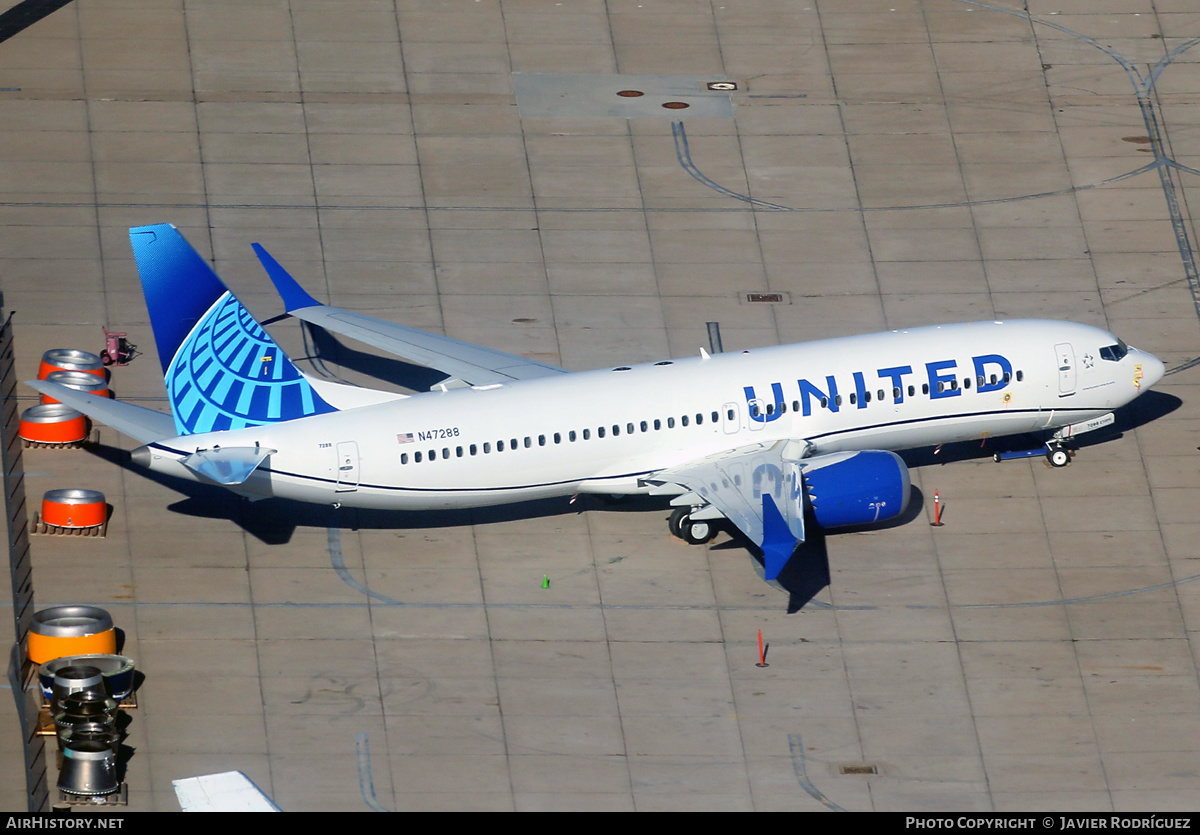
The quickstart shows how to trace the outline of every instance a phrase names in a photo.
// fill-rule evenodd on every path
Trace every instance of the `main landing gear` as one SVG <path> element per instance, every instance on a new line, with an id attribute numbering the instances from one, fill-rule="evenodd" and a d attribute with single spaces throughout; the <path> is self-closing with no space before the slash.
<path id="1" fill-rule="evenodd" d="M 693 508 L 687 507 L 677 507 L 672 512 L 668 520 L 668 526 L 672 535 L 677 537 L 692 545 L 700 545 L 711 541 L 716 535 L 716 526 L 712 520 L 691 520 Z"/>

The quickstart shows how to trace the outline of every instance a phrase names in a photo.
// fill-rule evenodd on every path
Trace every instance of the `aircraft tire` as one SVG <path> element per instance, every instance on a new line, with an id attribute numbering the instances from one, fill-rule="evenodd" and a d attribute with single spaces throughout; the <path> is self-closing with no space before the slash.
<path id="1" fill-rule="evenodd" d="M 703 545 L 712 540 L 716 534 L 716 527 L 714 523 L 708 520 L 692 521 L 686 518 L 681 525 L 682 537 L 689 545 Z"/>
<path id="2" fill-rule="evenodd" d="M 1057 446 L 1050 449 L 1046 455 L 1051 465 L 1056 468 L 1065 467 L 1070 461 L 1070 454 L 1066 449 L 1060 446 Z"/>
<path id="3" fill-rule="evenodd" d="M 684 539 L 684 535 L 682 530 L 682 526 L 690 511 L 685 507 L 678 507 L 673 510 L 668 519 L 668 527 L 672 536 L 680 539 Z"/>

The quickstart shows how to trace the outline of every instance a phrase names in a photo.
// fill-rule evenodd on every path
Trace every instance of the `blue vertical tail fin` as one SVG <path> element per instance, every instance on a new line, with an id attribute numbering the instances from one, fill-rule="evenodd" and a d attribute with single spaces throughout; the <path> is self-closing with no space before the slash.
<path id="1" fill-rule="evenodd" d="M 175 424 L 180 435 L 241 428 L 288 420 L 335 411 L 313 388 L 288 357 L 226 287 L 212 269 L 171 224 L 158 224 L 129 229 L 131 242 L 153 328 Z"/>

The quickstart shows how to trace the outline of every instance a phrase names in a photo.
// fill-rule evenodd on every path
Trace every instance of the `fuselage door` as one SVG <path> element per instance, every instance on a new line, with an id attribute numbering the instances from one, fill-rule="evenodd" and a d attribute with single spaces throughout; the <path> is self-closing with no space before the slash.
<path id="1" fill-rule="evenodd" d="M 1055 346 L 1056 356 L 1058 367 L 1058 375 L 1060 396 L 1069 395 L 1075 393 L 1076 381 L 1075 355 L 1071 343 L 1062 343 Z"/>
<path id="2" fill-rule="evenodd" d="M 722 423 L 725 434 L 734 434 L 739 431 L 740 427 L 739 407 L 737 403 L 730 402 L 723 405 L 722 410 Z"/>
<path id="3" fill-rule="evenodd" d="M 336 492 L 342 492 L 356 491 L 359 483 L 359 455 L 357 443 L 352 441 L 336 443 L 337 468 Z"/>
<path id="4" fill-rule="evenodd" d="M 766 404 L 763 400 L 756 398 L 748 401 L 747 404 L 748 415 L 750 419 L 747 426 L 753 431 L 760 430 L 765 426 L 767 421 Z M 727 413 L 730 406 L 726 405 Z M 727 434 L 730 430 L 726 427 Z"/>

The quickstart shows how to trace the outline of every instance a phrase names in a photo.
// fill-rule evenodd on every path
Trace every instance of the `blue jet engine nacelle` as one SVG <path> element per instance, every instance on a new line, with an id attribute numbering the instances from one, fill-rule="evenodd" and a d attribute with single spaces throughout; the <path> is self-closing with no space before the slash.
<path id="1" fill-rule="evenodd" d="M 911 484 L 908 470 L 901 458 L 893 452 L 872 450 L 849 453 L 837 453 L 816 457 L 804 463 L 803 478 L 807 498 L 819 525 L 828 528 L 876 523 L 897 517 L 906 509 L 909 500 Z"/>

